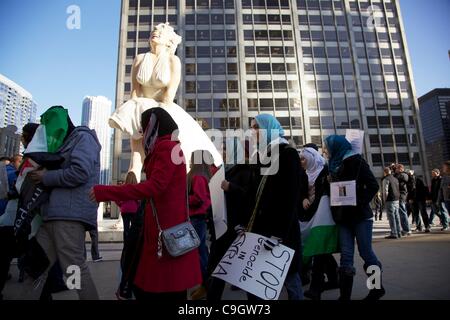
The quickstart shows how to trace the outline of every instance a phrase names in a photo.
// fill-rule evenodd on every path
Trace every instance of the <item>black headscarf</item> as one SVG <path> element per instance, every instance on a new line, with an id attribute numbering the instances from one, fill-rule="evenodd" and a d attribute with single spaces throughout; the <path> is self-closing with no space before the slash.
<path id="1" fill-rule="evenodd" d="M 159 107 L 157 108 L 153 108 L 146 111 L 141 115 L 141 126 L 143 130 L 143 141 L 145 153 L 146 157 L 147 156 L 152 153 L 157 139 L 159 137 L 167 135 L 172 135 L 174 131 L 178 130 L 178 126 L 172 118 L 167 111 Z"/>
<path id="2" fill-rule="evenodd" d="M 24 140 L 24 147 L 26 148 L 31 141 L 36 131 L 39 126 L 39 124 L 35 123 L 28 123 L 23 127 L 22 132 L 22 136 Z"/>

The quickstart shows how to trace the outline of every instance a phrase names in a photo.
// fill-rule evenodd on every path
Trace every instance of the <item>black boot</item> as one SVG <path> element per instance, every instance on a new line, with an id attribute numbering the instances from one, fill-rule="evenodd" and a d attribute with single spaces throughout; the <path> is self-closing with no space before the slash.
<path id="1" fill-rule="evenodd" d="M 312 300 L 317 301 L 321 300 L 321 294 L 323 290 L 324 278 L 323 274 L 322 273 L 318 273 L 313 271 L 312 273 L 311 282 L 309 289 L 309 290 L 305 291 L 304 296 Z"/>
<path id="2" fill-rule="evenodd" d="M 338 300 L 341 301 L 350 301 L 352 292 L 354 274 L 347 272 L 343 271 L 339 271 L 339 280 L 340 296 Z"/>
<path id="3" fill-rule="evenodd" d="M 330 254 L 327 258 L 325 265 L 325 273 L 327 277 L 327 281 L 324 285 L 323 287 L 323 291 L 330 290 L 338 289 L 339 288 L 338 275 L 338 265 L 336 261 L 332 255 Z"/>

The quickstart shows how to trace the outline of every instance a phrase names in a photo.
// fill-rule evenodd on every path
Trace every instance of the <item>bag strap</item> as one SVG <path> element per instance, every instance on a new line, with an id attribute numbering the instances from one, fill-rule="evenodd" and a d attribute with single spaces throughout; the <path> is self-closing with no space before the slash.
<path id="1" fill-rule="evenodd" d="M 157 226 L 159 232 L 163 232 L 162 231 L 159 221 L 156 207 L 154 203 L 153 198 L 150 198 L 150 203 L 153 213 L 154 216 L 156 220 Z M 190 222 L 189 207 L 189 203 L 188 196 L 189 198 L 188 189 L 188 179 L 186 179 L 186 206 L 187 222 Z"/>
<path id="2" fill-rule="evenodd" d="M 256 199 L 256 203 L 254 208 L 248 225 L 246 229 L 247 232 L 251 232 L 253 227 L 254 222 L 256 217 L 257 212 L 259 208 L 260 201 L 264 188 L 268 178 L 268 175 L 264 175 L 262 178 L 257 191 Z"/>

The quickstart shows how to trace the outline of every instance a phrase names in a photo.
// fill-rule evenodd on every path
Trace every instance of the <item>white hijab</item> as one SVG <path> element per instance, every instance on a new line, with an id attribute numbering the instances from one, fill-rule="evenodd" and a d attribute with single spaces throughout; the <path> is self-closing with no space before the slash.
<path id="1" fill-rule="evenodd" d="M 301 152 L 301 156 L 306 159 L 307 164 L 306 167 L 306 172 L 308 176 L 308 181 L 310 186 L 313 186 L 317 178 L 320 174 L 324 167 L 326 163 L 325 159 L 314 149 L 312 148 L 306 148 Z"/>

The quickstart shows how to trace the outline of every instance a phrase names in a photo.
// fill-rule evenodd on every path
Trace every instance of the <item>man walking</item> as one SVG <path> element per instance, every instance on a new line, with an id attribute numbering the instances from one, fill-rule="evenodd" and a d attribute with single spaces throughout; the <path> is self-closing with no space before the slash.
<path id="1" fill-rule="evenodd" d="M 440 208 L 441 208 L 440 212 L 438 211 L 435 213 L 439 213 L 439 217 L 441 222 L 442 227 L 441 231 L 445 231 L 448 230 L 449 217 L 450 205 L 450 161 L 446 161 L 443 165 L 443 173 L 440 185 L 440 191 L 438 195 L 438 204 L 441 204 Z"/>
<path id="2" fill-rule="evenodd" d="M 426 202 L 428 194 L 428 189 L 425 185 L 422 179 L 415 177 L 415 190 L 413 202 L 413 216 L 416 223 L 416 231 L 420 232 L 423 230 L 422 221 L 425 228 L 425 232 L 428 233 L 430 232 L 430 228 L 428 215 L 426 209 Z M 420 216 L 419 214 L 420 211 Z"/>
<path id="3" fill-rule="evenodd" d="M 95 132 L 86 127 L 74 127 L 65 109 L 61 107 L 53 107 L 53 112 L 60 112 L 58 119 L 62 119 L 61 129 L 66 131 L 65 138 L 57 152 L 65 159 L 60 168 L 56 170 L 40 170 L 31 172 L 30 175 L 35 183 L 40 183 L 51 189 L 50 198 L 41 206 L 41 212 L 43 223 L 36 236 L 37 241 L 47 255 L 50 267 L 58 260 L 64 273 L 79 271 L 80 286 L 76 289 L 81 300 L 98 300 L 98 293 L 89 271 L 85 256 L 85 231 L 97 228 L 97 204 L 90 201 L 88 196 L 90 188 L 99 181 L 100 167 L 100 151 L 101 147 Z M 38 298 L 47 277 L 48 269 L 39 279 L 38 285 L 30 292 L 24 292 L 24 295 L 31 294 L 34 298 Z"/>
<path id="4" fill-rule="evenodd" d="M 398 179 L 399 185 L 400 194 L 399 207 L 399 211 L 400 219 L 402 230 L 402 235 L 411 235 L 411 231 L 408 219 L 407 210 L 406 206 L 408 194 L 408 188 L 407 186 L 409 177 L 404 171 L 404 167 L 401 163 L 396 166 L 396 173 L 395 177 Z"/>
<path id="5" fill-rule="evenodd" d="M 385 206 L 389 223 L 391 230 L 391 234 L 385 238 L 387 239 L 396 239 L 401 238 L 401 226 L 399 212 L 399 201 L 400 197 L 399 184 L 398 180 L 391 174 L 391 169 L 387 167 L 384 170 L 384 177 L 382 180 L 382 192 L 383 202 Z"/>

